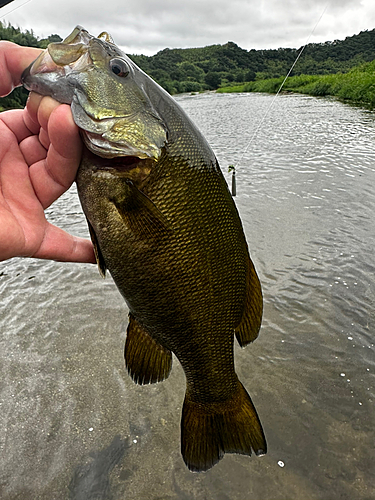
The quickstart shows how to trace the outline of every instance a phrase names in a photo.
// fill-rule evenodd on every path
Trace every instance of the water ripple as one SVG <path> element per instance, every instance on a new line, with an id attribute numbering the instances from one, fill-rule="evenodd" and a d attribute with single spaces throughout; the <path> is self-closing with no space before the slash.
<path id="1" fill-rule="evenodd" d="M 114 443 L 131 437 L 131 446 L 110 480 L 119 498 L 174 498 L 180 493 L 188 498 L 221 498 L 224 490 L 232 500 L 247 498 L 322 498 L 328 490 L 331 498 L 374 498 L 375 356 L 374 338 L 375 318 L 375 224 L 375 121 L 372 113 L 340 104 L 334 100 L 290 95 L 280 96 L 269 110 L 273 96 L 254 94 L 177 96 L 214 148 L 228 183 L 227 165 L 237 164 L 237 205 L 265 297 L 264 321 L 259 339 L 245 350 L 235 347 L 237 373 L 251 393 L 262 420 L 269 444 L 269 454 L 260 461 L 229 455 L 209 473 L 199 476 L 186 473 L 178 450 L 179 414 L 183 399 L 184 384 L 181 366 L 176 362 L 169 381 L 150 387 L 135 387 L 124 372 L 123 351 L 128 310 L 110 277 L 102 281 L 95 266 L 20 259 L 0 263 L 0 372 L 2 383 L 0 395 L 0 445 L 2 449 L 1 483 L 6 498 L 62 498 L 76 472 L 84 471 Z M 88 237 L 87 227 L 74 187 L 47 210 L 48 220 L 79 236 Z"/>

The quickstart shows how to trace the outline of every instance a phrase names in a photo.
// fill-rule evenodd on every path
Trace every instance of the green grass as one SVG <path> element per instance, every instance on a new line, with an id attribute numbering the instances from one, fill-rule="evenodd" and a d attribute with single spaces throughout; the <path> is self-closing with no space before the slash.
<path id="1" fill-rule="evenodd" d="M 301 75 L 288 78 L 283 87 L 283 92 L 293 92 L 306 94 L 316 96 L 334 96 L 340 99 L 371 108 L 375 108 L 375 60 L 371 62 L 363 64 L 354 68 L 347 73 L 341 73 L 325 75 Z M 277 93 L 285 77 L 271 79 L 254 81 L 232 87 L 225 87 L 221 88 L 216 92 L 254 92 Z"/>

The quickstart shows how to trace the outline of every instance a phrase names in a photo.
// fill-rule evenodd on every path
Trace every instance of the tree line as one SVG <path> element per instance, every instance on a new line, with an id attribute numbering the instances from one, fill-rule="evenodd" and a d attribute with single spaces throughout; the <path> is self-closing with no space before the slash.
<path id="1" fill-rule="evenodd" d="M 130 56 L 141 68 L 171 93 L 191 92 L 216 89 L 248 82 L 286 76 L 302 48 L 297 49 L 285 48 L 262 50 L 246 50 L 241 48 L 233 42 L 229 42 L 223 45 L 213 45 L 202 48 L 184 49 L 165 49 L 152 56 Z M 345 73 L 354 67 L 362 63 L 369 62 L 375 59 L 375 30 L 371 30 L 340 40 L 308 44 L 293 71 L 293 75 L 320 75 L 340 73 Z"/>
<path id="2" fill-rule="evenodd" d="M 232 41 L 222 45 L 213 45 L 200 48 L 178 49 L 165 49 L 152 56 L 138 55 L 129 55 L 134 62 L 170 93 L 197 92 L 231 86 L 273 78 L 278 78 L 287 74 L 301 49 L 285 48 L 262 50 L 244 50 Z M 375 29 L 370 31 L 366 30 L 356 35 L 339 40 L 308 44 L 293 71 L 293 75 L 324 75 L 349 72 L 352 68 L 375 59 Z M 44 48 L 51 42 L 62 40 L 60 36 L 55 34 L 41 40 L 31 31 L 22 31 L 18 28 L 0 23 L 0 40 L 9 40 L 19 44 Z M 16 89 L 11 95 L 0 100 L 0 106 L 4 108 L 24 106 L 27 94 L 23 89 Z"/>

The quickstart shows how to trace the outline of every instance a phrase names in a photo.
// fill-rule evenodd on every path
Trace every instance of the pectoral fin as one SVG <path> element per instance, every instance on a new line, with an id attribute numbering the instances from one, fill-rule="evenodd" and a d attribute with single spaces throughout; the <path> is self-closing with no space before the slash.
<path id="1" fill-rule="evenodd" d="M 87 218 L 87 220 L 89 231 L 93 245 L 95 257 L 98 265 L 100 275 L 104 278 L 105 277 L 106 269 L 106 265 L 102 254 L 99 245 L 95 232 L 91 224 Z"/>
<path id="2" fill-rule="evenodd" d="M 129 314 L 129 323 L 127 331 L 125 350 L 125 361 L 128 371 L 134 382 L 142 385 L 161 381 L 168 377 L 172 366 L 172 356 L 171 351 L 165 348 L 153 339 L 145 329 L 134 317 L 132 314 Z"/>
<path id="3" fill-rule="evenodd" d="M 261 325 L 263 306 L 263 301 L 261 287 L 260 283 L 253 264 L 249 256 L 248 261 L 248 268 L 246 280 L 246 293 L 244 313 L 240 323 L 235 330 L 236 337 L 241 347 L 245 347 L 249 343 L 253 341 L 257 338 Z"/>
<path id="4" fill-rule="evenodd" d="M 140 190 L 136 187 L 132 181 L 126 179 L 127 191 L 127 195 L 122 201 L 115 200 L 113 201 L 118 211 L 128 228 L 141 239 L 157 238 L 161 237 L 171 230 L 168 221 L 162 213 L 152 201 Z"/>

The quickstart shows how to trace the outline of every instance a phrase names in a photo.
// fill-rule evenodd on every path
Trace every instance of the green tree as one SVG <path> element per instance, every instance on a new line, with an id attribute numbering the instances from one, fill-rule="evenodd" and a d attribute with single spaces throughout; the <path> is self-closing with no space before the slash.
<path id="1" fill-rule="evenodd" d="M 205 75 L 205 83 L 212 89 L 216 89 L 220 86 L 221 82 L 221 78 L 219 74 L 216 72 L 211 72 L 213 71 L 209 72 Z"/>

